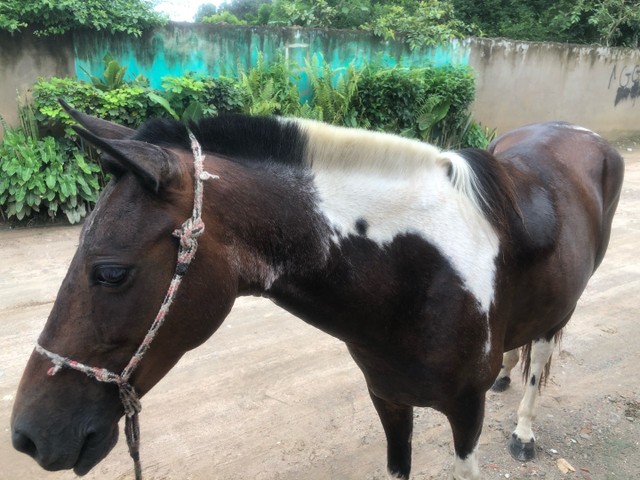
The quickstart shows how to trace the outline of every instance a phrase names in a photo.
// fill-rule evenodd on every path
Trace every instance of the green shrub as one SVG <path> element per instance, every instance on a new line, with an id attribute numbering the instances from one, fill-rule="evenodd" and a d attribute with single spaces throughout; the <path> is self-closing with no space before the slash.
<path id="1" fill-rule="evenodd" d="M 102 90 L 90 83 L 67 78 L 54 78 L 47 80 L 42 80 L 36 83 L 33 88 L 33 98 L 36 117 L 46 131 L 57 133 L 60 125 L 67 126 L 75 123 L 64 111 L 57 100 L 61 97 L 76 109 L 134 128 L 138 126 L 148 118 L 162 115 L 162 109 L 149 98 L 150 88 L 139 84 L 127 84 L 108 90 Z"/>
<path id="2" fill-rule="evenodd" d="M 212 107 L 215 107 L 217 114 L 234 113 L 239 113 L 246 109 L 246 94 L 242 89 L 240 84 L 237 80 L 225 77 L 209 78 L 204 80 L 205 84 L 203 94 L 203 102 Z"/>
<path id="3" fill-rule="evenodd" d="M 40 140 L 26 134 L 23 129 L 10 129 L 3 123 L 5 131 L 0 148 L 0 209 L 3 218 L 8 219 L 14 217 L 19 220 L 27 219 L 40 212 L 45 212 L 52 220 L 60 212 L 64 213 L 70 223 L 78 223 L 96 201 L 100 188 L 99 177 L 100 169 L 97 164 L 85 161 L 83 154 L 73 144 L 58 140 L 48 136 Z"/>
<path id="4" fill-rule="evenodd" d="M 417 2 L 405 2 L 401 5 L 383 4 L 375 6 L 371 21 L 363 24 L 362 28 L 386 39 L 393 38 L 399 34 L 412 50 L 444 43 L 451 39 L 464 37 L 478 32 L 455 17 L 454 5 L 450 0 L 429 0 Z"/>
<path id="5" fill-rule="evenodd" d="M 71 30 L 84 29 L 103 30 L 111 33 L 120 32 L 140 36 L 143 30 L 165 24 L 167 19 L 162 15 L 154 11 L 151 2 L 144 0 L 121 0 L 106 2 L 102 0 L 66 0 L 62 1 L 42 0 L 1 0 L 0 5 L 0 29 L 12 32 L 26 26 L 33 27 L 35 35 L 48 35 L 61 34 Z"/>
<path id="6" fill-rule="evenodd" d="M 374 129 L 398 134 L 431 142 L 446 148 L 458 147 L 463 145 L 462 137 L 469 117 L 468 111 L 475 94 L 474 76 L 468 67 L 448 66 L 446 67 L 434 67 L 377 69 L 370 67 L 365 70 L 359 81 L 356 105 L 359 116 L 358 122 Z"/>
<path id="7" fill-rule="evenodd" d="M 257 66 L 240 74 L 240 80 L 202 77 L 191 74 L 179 77 L 164 77 L 161 90 L 154 90 L 139 81 L 105 90 L 89 83 L 66 79 L 54 79 L 39 82 L 34 86 L 33 95 L 39 122 L 51 131 L 58 122 L 68 125 L 73 123 L 59 105 L 58 98 L 62 97 L 77 109 L 135 128 L 148 118 L 167 115 L 185 122 L 220 113 L 243 112 L 258 115 L 300 116 L 352 127 L 359 126 L 425 140 L 446 148 L 464 147 L 469 137 L 467 130 L 472 125 L 468 113 L 475 94 L 474 78 L 471 69 L 465 66 L 405 68 L 377 68 L 370 66 L 358 70 L 352 66 L 334 71 L 326 64 L 307 64 L 305 72 L 310 81 L 312 97 L 309 103 L 302 105 L 294 76 L 282 57 L 269 64 L 259 55 Z"/>
<path id="8" fill-rule="evenodd" d="M 205 16 L 202 20 L 203 23 L 218 24 L 241 25 L 246 25 L 247 22 L 239 19 L 233 14 L 227 11 L 223 11 L 222 13 Z"/>
<path id="9" fill-rule="evenodd" d="M 416 107 L 424 96 L 424 83 L 419 70 L 402 68 L 380 69 L 369 67 L 364 70 L 359 82 L 356 102 L 360 121 L 366 121 L 372 129 L 390 132 L 400 132 L 414 127 Z"/>

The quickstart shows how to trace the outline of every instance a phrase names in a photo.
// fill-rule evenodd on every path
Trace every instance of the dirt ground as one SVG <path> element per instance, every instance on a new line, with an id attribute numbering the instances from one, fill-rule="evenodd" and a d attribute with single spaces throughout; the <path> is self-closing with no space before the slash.
<path id="1" fill-rule="evenodd" d="M 263 299 L 242 298 L 219 331 L 206 344 L 186 355 L 167 377 L 144 398 L 141 417 L 143 466 L 145 479 L 305 480 L 385 478 L 385 443 L 381 427 L 366 392 L 363 378 L 341 343 L 294 318 Z M 537 434 L 537 460 L 524 465 L 513 460 L 506 449 L 522 390 L 519 379 L 504 394 L 489 394 L 480 452 L 482 479 L 640 479 L 640 322 L 638 318 L 640 295 L 640 148 L 633 144 L 633 151 L 620 148 L 627 161 L 626 181 L 607 257 L 585 292 L 554 361 L 550 382 L 540 400 L 535 430 Z M 79 227 L 53 227 L 29 229 L 0 230 L 0 479 L 74 479 L 73 472 L 45 473 L 28 457 L 13 450 L 10 441 L 9 418 L 18 382 L 34 341 L 43 325 L 78 240 Z M 412 479 L 449 479 L 453 456 L 450 428 L 444 417 L 430 409 L 416 409 Z M 86 478 L 93 479 L 133 479 L 132 468 L 122 436 L 117 446 Z M 563 460 L 576 471 L 562 473 Z"/>

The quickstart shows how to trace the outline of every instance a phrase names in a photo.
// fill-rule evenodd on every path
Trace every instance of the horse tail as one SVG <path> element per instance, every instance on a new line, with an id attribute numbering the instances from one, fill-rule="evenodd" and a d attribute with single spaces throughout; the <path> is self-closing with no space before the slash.
<path id="1" fill-rule="evenodd" d="M 604 155 L 602 164 L 601 183 L 602 205 L 602 222 L 601 227 L 602 237 L 596 253 L 594 271 L 600 264 L 605 254 L 610 238 L 612 220 L 617 207 L 621 191 L 624 175 L 624 161 L 620 154 L 610 145 L 605 143 L 602 148 Z"/>
<path id="2" fill-rule="evenodd" d="M 531 363 L 531 353 L 533 341 L 531 341 L 521 347 L 520 357 L 522 360 L 522 373 L 523 383 L 526 384 L 529 379 Z M 553 357 L 553 355 L 551 354 L 543 369 L 537 382 L 539 391 L 544 386 L 546 386 L 551 368 Z M 556 347 L 560 351 L 560 345 L 564 330 L 564 326 L 549 338 L 554 340 L 554 351 Z"/>

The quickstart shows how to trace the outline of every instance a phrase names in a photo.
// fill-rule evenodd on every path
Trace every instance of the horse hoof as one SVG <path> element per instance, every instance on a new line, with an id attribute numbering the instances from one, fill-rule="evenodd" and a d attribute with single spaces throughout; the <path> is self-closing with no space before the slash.
<path id="1" fill-rule="evenodd" d="M 503 377 L 498 379 L 497 379 L 492 386 L 491 389 L 494 392 L 504 392 L 509 386 L 511 382 L 510 377 Z"/>
<path id="2" fill-rule="evenodd" d="M 509 443 L 509 451 L 513 458 L 519 461 L 524 462 L 532 460 L 535 458 L 535 440 L 525 443 L 518 439 L 515 433 L 513 433 Z"/>
<path id="3" fill-rule="evenodd" d="M 409 475 L 404 473 L 399 470 L 393 469 L 388 469 L 387 474 L 389 480 L 408 480 L 409 476 Z"/>

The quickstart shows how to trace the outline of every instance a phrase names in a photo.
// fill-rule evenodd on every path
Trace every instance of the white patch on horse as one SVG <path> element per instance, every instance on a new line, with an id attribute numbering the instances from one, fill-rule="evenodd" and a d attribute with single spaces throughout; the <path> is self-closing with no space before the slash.
<path id="1" fill-rule="evenodd" d="M 556 341 L 552 339 L 551 341 L 541 340 L 533 342 L 531 349 L 531 357 L 529 375 L 525 387 L 525 392 L 518 409 L 518 420 L 516 428 L 513 432 L 521 442 L 528 443 L 535 440 L 535 436 L 532 429 L 532 425 L 536 415 L 535 407 L 539 393 L 539 384 L 541 376 L 545 366 L 551 357 Z M 535 382 L 532 386 L 530 379 L 535 376 Z"/>
<path id="2" fill-rule="evenodd" d="M 358 234 L 355 223 L 362 218 L 368 223 L 367 237 L 381 246 L 391 242 L 398 235 L 410 233 L 419 235 L 437 248 L 442 255 L 447 258 L 462 280 L 465 288 L 476 298 L 483 313 L 488 313 L 494 294 L 495 261 L 499 247 L 499 239 L 480 208 L 482 200 L 477 194 L 473 173 L 465 160 L 455 153 L 441 154 L 435 146 L 384 134 L 352 129 L 344 129 L 311 122 L 301 122 L 308 132 L 307 162 L 312 166 L 315 185 L 320 202 L 319 210 L 325 216 L 334 232 L 332 241 L 338 245 L 340 237 Z M 452 171 L 452 180 L 446 173 Z"/>
<path id="3" fill-rule="evenodd" d="M 235 244 L 229 247 L 229 253 L 228 258 L 232 259 L 232 266 L 237 274 L 247 283 L 259 285 L 265 290 L 269 290 L 275 281 L 279 278 L 282 273 L 282 268 L 268 263 L 262 256 L 253 252 L 251 248 L 241 246 L 243 245 Z"/>
<path id="4" fill-rule="evenodd" d="M 491 350 L 491 327 L 489 318 L 489 314 L 487 312 L 486 316 L 487 328 L 487 337 L 485 343 L 484 351 L 485 355 L 489 354 Z"/>
<path id="5" fill-rule="evenodd" d="M 95 225 L 95 221 L 100 215 L 100 211 L 103 204 L 106 203 L 108 198 L 114 190 L 115 186 L 114 182 L 109 182 L 105 187 L 102 192 L 92 211 L 88 216 L 85 221 L 80 234 L 79 246 L 83 246 L 87 237 L 91 238 Z"/>
<path id="6" fill-rule="evenodd" d="M 480 472 L 477 449 L 477 444 L 473 451 L 464 459 L 462 459 L 455 455 L 453 472 L 452 477 L 455 480 L 480 480 Z"/>

